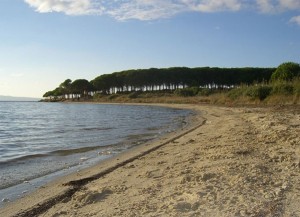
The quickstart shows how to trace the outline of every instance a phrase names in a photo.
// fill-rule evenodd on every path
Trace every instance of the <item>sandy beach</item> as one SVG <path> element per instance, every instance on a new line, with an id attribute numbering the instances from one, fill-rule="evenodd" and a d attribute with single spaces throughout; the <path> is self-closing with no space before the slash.
<path id="1" fill-rule="evenodd" d="M 87 169 L 59 179 L 42 187 L 35 192 L 23 198 L 0 209 L 0 216 L 4 217 L 13 216 L 45 216 L 49 217 L 70 216 L 200 216 L 251 216 L 255 217 L 264 216 L 300 216 L 300 106 L 278 107 L 225 107 L 202 105 L 168 105 L 173 107 L 197 110 L 197 113 L 191 117 L 192 120 L 186 128 L 166 136 L 161 139 L 135 148 Z"/>

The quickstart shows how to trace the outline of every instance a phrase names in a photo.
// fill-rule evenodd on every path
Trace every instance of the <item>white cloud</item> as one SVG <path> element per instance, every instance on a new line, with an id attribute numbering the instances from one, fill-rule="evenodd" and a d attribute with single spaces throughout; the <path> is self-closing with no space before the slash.
<path id="1" fill-rule="evenodd" d="M 235 11 L 240 9 L 241 5 L 241 0 L 23 0 L 38 12 L 42 13 L 57 12 L 61 12 L 70 15 L 83 15 L 96 14 L 100 15 L 105 14 L 109 15 L 119 20 L 133 19 L 146 20 L 150 20 L 169 17 L 181 12 L 191 11 L 210 12 L 227 10 L 231 10 Z"/>
<path id="2" fill-rule="evenodd" d="M 181 2 L 185 2 L 189 8 L 190 8 L 196 11 L 205 12 L 211 12 L 228 10 L 233 11 L 237 11 L 241 9 L 242 4 L 241 0 L 203 0 L 199 1 L 191 0 L 184 0 Z"/>
<path id="3" fill-rule="evenodd" d="M 268 13 L 273 13 L 280 12 L 288 10 L 299 10 L 300 8 L 300 0 L 256 0 L 257 5 L 261 12 Z"/>
<path id="4" fill-rule="evenodd" d="M 260 11 L 265 13 L 269 13 L 277 11 L 277 7 L 275 1 L 273 0 L 256 0 L 257 4 L 258 7 Z"/>
<path id="5" fill-rule="evenodd" d="M 93 3 L 91 0 L 25 0 L 26 4 L 27 3 L 37 11 L 41 13 L 58 12 L 62 12 L 68 15 L 80 15 L 96 13 L 100 13 L 101 11 L 101 7 L 95 7 L 98 5 Z"/>
<path id="6" fill-rule="evenodd" d="M 68 15 L 108 15 L 118 20 L 136 19 L 141 20 L 151 20 L 170 17 L 182 12 L 196 11 L 204 13 L 206 12 L 227 11 L 238 11 L 247 8 L 256 8 L 263 13 L 276 13 L 291 10 L 300 10 L 300 0 L 23 0 L 38 12 L 42 13 L 57 12 L 64 13 Z"/>
<path id="7" fill-rule="evenodd" d="M 110 6 L 112 7 L 107 9 L 106 13 L 110 15 L 119 20 L 135 19 L 144 20 L 150 20 L 169 17 L 186 10 L 186 6 L 181 1 L 167 0 L 128 0 L 126 1 L 115 1 L 115 4 Z"/>
<path id="8" fill-rule="evenodd" d="M 279 3 L 282 8 L 290 10 L 296 10 L 300 9 L 300 0 L 279 0 Z"/>
<path id="9" fill-rule="evenodd" d="M 300 25 L 300 15 L 298 16 L 292 17 L 290 20 L 291 23 L 295 23 L 299 25 Z"/>

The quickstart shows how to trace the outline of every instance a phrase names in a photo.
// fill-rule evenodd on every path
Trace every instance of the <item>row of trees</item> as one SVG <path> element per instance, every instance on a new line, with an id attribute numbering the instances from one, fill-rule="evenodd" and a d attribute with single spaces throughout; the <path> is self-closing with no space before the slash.
<path id="1" fill-rule="evenodd" d="M 44 97 L 52 99 L 53 98 L 75 98 L 88 97 L 92 93 L 90 92 L 95 91 L 95 90 L 94 86 L 88 80 L 84 79 L 78 79 L 72 82 L 71 79 L 67 79 L 62 83 L 58 87 L 51 91 L 47 91 L 43 96 Z"/>
<path id="2" fill-rule="evenodd" d="M 214 88 L 220 89 L 236 87 L 242 84 L 250 85 L 256 82 L 270 81 L 271 77 L 276 77 L 276 71 L 279 75 L 283 74 L 278 72 L 278 69 L 282 70 L 280 65 L 277 70 L 274 68 L 212 68 L 208 67 L 196 68 L 177 67 L 160 69 L 154 68 L 146 69 L 130 70 L 101 75 L 90 81 L 83 79 L 79 79 L 72 82 L 69 78 L 62 83 L 55 90 L 49 91 L 44 94 L 44 97 L 53 97 L 72 98 L 87 97 L 95 93 L 110 94 L 121 92 L 149 91 L 166 90 L 174 90 L 187 87 Z M 292 71 L 299 66 L 299 64 L 291 63 L 283 63 L 293 68 Z"/>
<path id="3" fill-rule="evenodd" d="M 191 87 L 192 86 L 214 88 L 223 88 L 235 86 L 241 84 L 241 83 L 250 84 L 256 81 L 258 82 L 269 79 L 275 69 L 271 68 L 233 68 L 229 69 L 225 68 L 208 68 L 210 67 L 200 68 L 173 67 L 175 68 L 159 69 L 155 68 L 147 69 L 129 70 L 106 75 L 102 75 L 97 77 L 91 81 L 97 91 L 100 91 L 107 94 L 119 92 L 147 91 L 164 90 L 175 90 L 179 88 Z"/>

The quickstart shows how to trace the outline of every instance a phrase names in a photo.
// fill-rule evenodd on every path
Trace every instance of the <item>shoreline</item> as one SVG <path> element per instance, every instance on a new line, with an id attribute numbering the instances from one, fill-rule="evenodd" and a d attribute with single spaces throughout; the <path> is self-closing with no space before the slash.
<path id="1" fill-rule="evenodd" d="M 45 176 L 47 181 L 51 177 L 61 176 L 62 170 L 69 174 L 73 169 L 73 172 L 84 167 L 90 166 L 101 159 L 109 157 L 129 148 L 155 139 L 165 134 L 173 131 L 185 124 L 186 117 L 191 114 L 190 111 L 166 109 L 157 108 L 153 111 L 159 111 L 158 116 L 162 119 L 155 117 L 151 118 L 151 123 L 141 124 L 130 124 L 134 121 L 127 114 L 123 115 L 121 111 L 125 110 L 143 112 L 140 116 L 135 112 L 129 112 L 139 120 L 151 113 L 151 106 L 140 106 L 140 109 L 136 106 L 119 106 L 112 105 L 108 108 L 120 108 L 122 121 L 125 118 L 127 122 L 120 127 L 121 122 L 117 121 L 113 121 L 115 115 L 111 115 L 112 119 L 105 124 L 101 128 L 96 127 L 103 124 L 102 120 L 95 123 L 92 128 L 88 126 L 77 128 L 73 137 L 74 141 L 67 146 L 63 144 L 51 149 L 51 145 L 41 149 L 33 153 L 26 153 L 15 157 L 7 160 L 1 152 L 4 157 L 1 162 L 2 166 L 1 171 L 3 175 L 0 180 L 0 208 L 5 204 L 2 200 L 13 202 L 18 197 L 24 196 L 24 192 L 30 192 L 41 185 L 40 177 Z M 63 107 L 73 107 L 77 108 L 90 107 L 100 107 L 107 111 L 107 105 L 96 106 L 92 105 L 67 105 L 63 104 L 54 106 Z M 65 132 L 70 132 L 75 129 L 70 127 L 66 129 L 54 129 L 55 135 L 61 137 L 65 136 Z M 82 140 L 80 136 L 75 136 L 80 130 L 89 136 Z M 46 136 L 39 140 L 42 143 L 55 143 L 51 138 L 48 142 Z M 126 129 L 126 132 L 119 134 L 115 129 Z M 164 114 L 165 110 L 171 112 L 172 120 L 168 115 Z M 81 122 L 82 124 L 89 122 L 84 118 Z M 155 122 L 165 123 L 160 126 Z M 14 188 L 18 188 L 18 190 L 14 194 Z M 51 133 L 44 133 L 44 135 L 51 135 Z M 28 143 L 37 142 L 28 140 Z M 98 118 L 91 118 L 95 120 L 101 120 Z M 15 144 L 21 143 L 19 139 Z M 110 125 L 116 125 L 110 129 Z M 45 104 L 40 107 L 47 107 Z M 103 140 L 105 133 L 107 136 Z M 4 146 L 6 141 L 4 136 Z M 49 162 L 53 162 L 49 167 Z M 78 140 L 81 140 L 77 146 Z M 85 148 L 80 147 L 83 144 Z M 35 182 L 36 178 L 40 180 Z M 58 122 L 63 118 L 59 118 Z M 26 139 L 31 137 L 26 136 Z M 68 142 L 65 139 L 64 143 Z"/>
<path id="2" fill-rule="evenodd" d="M 299 107 L 282 109 L 263 108 L 225 107 L 224 106 L 192 105 L 162 105 L 173 107 L 193 109 L 198 112 L 192 119 L 193 123 L 183 131 L 179 130 L 152 143 L 136 147 L 90 168 L 60 179 L 43 187 L 33 194 L 1 209 L 0 216 L 37 216 L 42 213 L 46 216 L 95 216 L 99 215 L 112 216 L 164 216 L 250 216 L 299 215 L 300 189 L 296 188 L 299 184 L 300 152 L 300 142 L 298 136 L 300 121 Z"/>
<path id="3" fill-rule="evenodd" d="M 78 179 L 80 180 L 97 176 L 98 170 L 98 166 L 103 166 L 100 170 L 109 171 L 113 168 L 116 168 L 129 161 L 133 160 L 139 156 L 135 155 L 142 155 L 146 154 L 153 149 L 159 148 L 156 146 L 161 146 L 161 142 L 169 139 L 170 138 L 172 139 L 174 135 L 176 136 L 180 130 L 183 130 L 179 128 L 174 132 L 170 132 L 158 138 L 154 138 L 144 144 L 134 146 L 120 153 L 113 155 L 106 159 L 102 160 L 95 164 L 76 172 L 72 172 L 68 174 L 64 175 L 54 175 L 54 178 L 49 181 L 43 181 L 44 184 L 37 189 L 29 191 L 29 194 L 26 194 L 22 197 L 2 205 L 0 208 L 0 216 L 5 215 L 13 216 L 17 215 L 24 216 L 28 216 L 28 213 L 22 214 L 26 209 L 28 210 L 35 209 L 35 207 L 23 201 L 29 200 L 38 196 L 39 199 L 30 202 L 37 204 L 38 210 L 41 210 L 41 201 L 46 201 L 45 203 L 49 203 L 47 201 L 51 201 L 55 198 L 59 198 L 67 192 L 69 191 L 67 187 L 59 187 L 59 191 L 55 188 L 59 185 L 63 185 L 67 186 L 65 182 L 68 180 L 71 182 Z M 171 106 L 162 104 L 158 104 L 124 103 L 108 103 L 86 102 L 64 102 L 62 103 L 81 104 L 97 104 L 120 105 L 149 106 L 153 106 L 166 107 L 178 109 L 185 109 L 177 106 Z M 189 129 L 192 122 L 191 117 L 196 115 L 195 111 L 191 111 L 191 114 L 187 116 L 184 120 L 186 122 L 182 129 Z M 22 204 L 19 211 L 12 214 L 6 214 L 6 210 L 8 210 L 15 206 L 15 204 Z M 46 193 L 48 196 L 49 189 L 45 192 L 42 190 L 45 188 L 49 188 L 54 194 L 45 199 L 43 195 Z M 24 208 L 23 205 L 26 203 L 28 207 Z M 25 190 L 27 186 L 19 188 Z M 99 175 L 103 172 L 99 171 Z M 188 110 L 191 108 L 185 108 Z M 34 189 L 34 185 L 32 188 Z"/>

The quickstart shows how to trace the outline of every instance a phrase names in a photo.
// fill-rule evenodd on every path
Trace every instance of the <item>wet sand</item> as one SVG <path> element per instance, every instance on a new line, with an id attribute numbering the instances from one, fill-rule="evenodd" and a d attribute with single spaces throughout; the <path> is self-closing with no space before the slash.
<path id="1" fill-rule="evenodd" d="M 1 209 L 0 216 L 134 216 L 300 216 L 300 111 L 300 106 L 267 108 L 239 108 L 193 105 L 172 105 L 172 107 L 193 109 L 200 112 L 191 118 L 193 119 L 189 126 L 150 144 L 144 145 L 119 155 L 100 164 L 82 171 L 62 178 L 41 188 L 36 192 Z"/>

